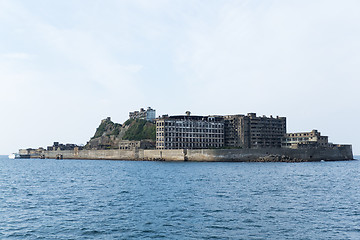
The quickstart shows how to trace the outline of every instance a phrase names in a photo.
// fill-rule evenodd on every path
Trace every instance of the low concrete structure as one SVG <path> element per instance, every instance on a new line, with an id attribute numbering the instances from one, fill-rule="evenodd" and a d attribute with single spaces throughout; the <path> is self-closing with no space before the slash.
<path id="1" fill-rule="evenodd" d="M 330 147 L 334 144 L 328 142 L 328 136 L 322 136 L 320 132 L 317 130 L 313 130 L 310 132 L 288 133 L 283 136 L 282 141 L 282 147 L 293 148 L 298 148 L 321 147 Z"/>
<path id="2" fill-rule="evenodd" d="M 32 158 L 34 157 L 39 158 L 43 158 L 41 157 L 45 151 L 45 149 L 41 148 L 35 149 L 29 148 L 27 149 L 21 149 L 19 150 L 19 154 L 20 158 Z"/>
<path id="3" fill-rule="evenodd" d="M 54 142 L 52 146 L 48 146 L 47 149 L 48 151 L 61 150 L 72 150 L 76 147 L 77 147 L 81 150 L 83 147 L 84 146 L 79 146 L 75 144 L 69 144 L 71 143 L 63 144 L 58 142 Z"/>
<path id="4" fill-rule="evenodd" d="M 155 148 L 155 144 L 153 141 L 149 140 L 134 141 L 126 140 L 122 140 L 118 143 L 119 145 L 119 149 L 132 150 L 137 148 L 142 149 L 153 149 Z"/>

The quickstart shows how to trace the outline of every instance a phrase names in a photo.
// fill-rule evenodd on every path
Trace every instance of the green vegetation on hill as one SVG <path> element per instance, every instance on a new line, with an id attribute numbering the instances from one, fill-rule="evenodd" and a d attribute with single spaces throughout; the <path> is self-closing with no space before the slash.
<path id="1" fill-rule="evenodd" d="M 131 124 L 134 120 L 135 119 L 129 119 L 124 122 L 124 126 L 127 126 Z"/>
<path id="2" fill-rule="evenodd" d="M 101 137 L 106 130 L 106 123 L 104 122 L 102 122 L 98 128 L 97 128 L 95 133 L 93 137 L 94 138 L 96 138 Z"/>
<path id="3" fill-rule="evenodd" d="M 125 140 L 137 140 L 150 139 L 155 140 L 156 138 L 156 128 L 155 124 L 152 123 L 142 119 L 136 119 L 138 120 L 133 120 L 129 123 L 130 125 L 123 138 Z M 123 124 L 126 125 L 127 121 Z"/>
<path id="4" fill-rule="evenodd" d="M 104 122 L 103 120 L 98 128 L 97 128 L 95 133 L 93 137 L 91 138 L 94 139 L 100 137 L 104 135 L 104 133 L 109 132 L 111 132 L 106 135 L 118 135 L 120 132 L 120 128 L 121 130 L 122 125 L 117 123 L 114 123 L 110 120 L 104 120 Z"/>

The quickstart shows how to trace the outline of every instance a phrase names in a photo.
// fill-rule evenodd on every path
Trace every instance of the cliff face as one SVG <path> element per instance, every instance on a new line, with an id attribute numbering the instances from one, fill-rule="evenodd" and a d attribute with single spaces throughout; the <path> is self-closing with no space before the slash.
<path id="1" fill-rule="evenodd" d="M 110 118 L 102 120 L 94 135 L 85 146 L 86 149 L 116 149 L 119 147 L 119 143 L 123 140 L 137 140 L 135 141 L 146 140 L 155 141 L 156 135 L 156 129 L 155 124 L 142 119 L 133 120 L 131 119 L 128 120 L 123 124 L 116 123 L 112 122 Z"/>
<path id="2" fill-rule="evenodd" d="M 110 118 L 108 118 L 103 120 L 99 126 L 96 130 L 95 134 L 94 135 L 91 139 L 94 139 L 99 138 L 105 136 L 118 136 L 120 133 L 122 129 L 122 125 L 117 123 L 113 123 Z"/>

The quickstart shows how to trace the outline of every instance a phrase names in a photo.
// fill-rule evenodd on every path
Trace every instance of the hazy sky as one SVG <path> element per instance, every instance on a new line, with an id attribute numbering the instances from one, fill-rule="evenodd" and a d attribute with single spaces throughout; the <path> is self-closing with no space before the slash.
<path id="1" fill-rule="evenodd" d="M 47 146 L 56 141 L 67 143 L 85 144 L 93 135 L 101 120 L 109 116 L 116 122 L 124 122 L 128 116 L 128 112 L 150 106 L 157 110 L 157 114 L 183 114 L 187 109 L 197 115 L 222 114 L 235 114 L 255 112 L 259 115 L 287 116 L 287 132 L 318 130 L 335 143 L 353 143 L 354 154 L 360 154 L 360 99 L 359 95 L 360 81 L 360 0 L 304 0 L 300 1 L 276 0 L 203 0 L 128 0 L 64 0 L 60 1 L 36 0 L 0 0 L 0 133 L 0 154 L 8 154 L 21 148 Z"/>

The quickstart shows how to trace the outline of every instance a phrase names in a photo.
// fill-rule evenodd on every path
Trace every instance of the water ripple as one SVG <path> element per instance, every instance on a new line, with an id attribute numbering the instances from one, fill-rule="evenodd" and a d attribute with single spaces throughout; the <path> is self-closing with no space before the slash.
<path id="1" fill-rule="evenodd" d="M 359 161 L 291 164 L 285 163 L 175 163 L 153 162 L 100 161 L 10 160 L 0 157 L 0 239 L 360 239 L 360 166 Z"/>

